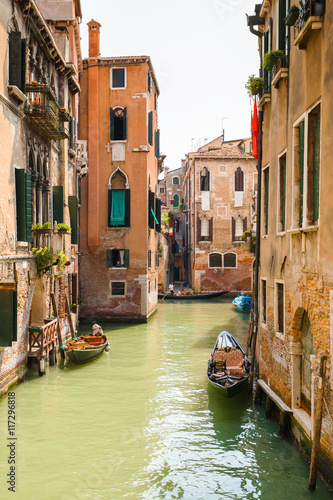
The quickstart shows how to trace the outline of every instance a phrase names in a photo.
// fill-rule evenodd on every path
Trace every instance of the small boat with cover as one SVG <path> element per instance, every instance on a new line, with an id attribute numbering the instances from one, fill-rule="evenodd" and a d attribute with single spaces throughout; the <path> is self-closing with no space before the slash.
<path id="1" fill-rule="evenodd" d="M 252 296 L 244 295 L 244 293 L 242 293 L 236 297 L 232 302 L 234 306 L 236 311 L 244 313 L 250 313 L 251 309 L 252 300 Z"/>
<path id="2" fill-rule="evenodd" d="M 169 291 L 167 294 L 158 293 L 158 297 L 159 299 L 170 300 L 194 300 L 209 299 L 221 296 L 222 295 L 227 293 L 227 291 L 222 291 L 210 292 L 197 294 L 192 292 L 178 293 L 171 294 Z"/>
<path id="3" fill-rule="evenodd" d="M 104 335 L 100 326 L 95 324 L 93 327 L 93 334 L 89 335 L 83 335 L 74 339 L 73 339 L 62 347 L 63 351 L 72 362 L 76 364 L 81 364 L 86 363 L 95 359 L 102 354 L 104 350 L 108 351 L 110 347 L 107 337 Z"/>
<path id="4" fill-rule="evenodd" d="M 209 382 L 226 397 L 231 397 L 242 391 L 247 385 L 250 369 L 250 363 L 247 357 L 233 336 L 225 330 L 218 335 L 211 357 L 208 362 L 207 374 Z"/>

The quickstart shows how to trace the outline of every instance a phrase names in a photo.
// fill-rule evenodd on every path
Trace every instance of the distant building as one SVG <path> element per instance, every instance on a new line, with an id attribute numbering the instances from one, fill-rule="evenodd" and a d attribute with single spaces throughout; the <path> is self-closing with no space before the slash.
<path id="1" fill-rule="evenodd" d="M 280 50 L 280 57 L 262 72 L 264 84 L 259 104 L 263 114 L 263 146 L 261 177 L 260 280 L 259 296 L 260 310 L 257 358 L 259 367 L 259 377 L 292 409 L 292 429 L 294 436 L 306 454 L 310 452 L 318 422 L 316 415 L 319 388 L 323 387 L 323 405 L 321 437 L 318 463 L 321 472 L 333 482 L 333 443 L 332 439 L 333 387 L 333 258 L 332 137 L 333 93 L 331 76 L 333 59 L 332 45 L 333 12 L 332 3 L 316 0 L 305 2 L 295 1 L 288 13 L 288 2 L 273 0 L 255 6 L 257 16 L 251 17 L 259 27 L 259 47 L 263 63 L 275 55 L 271 51 Z M 327 356 L 325 377 L 321 376 L 320 367 Z"/>
<path id="2" fill-rule="evenodd" d="M 88 141 L 89 163 L 89 173 L 82 183 L 82 200 L 80 246 L 82 256 L 80 264 L 81 278 L 81 317 L 107 320 L 132 319 L 145 322 L 157 310 L 158 268 L 158 234 L 161 228 L 160 213 L 161 201 L 156 198 L 158 179 L 162 166 L 159 150 L 159 132 L 157 120 L 157 104 L 159 89 L 149 56 L 100 57 L 100 24 L 92 20 L 89 24 L 89 57 L 83 61 L 82 94 L 80 113 L 80 136 Z"/>
<path id="3" fill-rule="evenodd" d="M 257 175 L 255 159 L 251 156 L 249 139 L 224 142 L 220 137 L 200 148 L 197 152 L 186 154 L 183 189 L 184 237 L 184 253 L 185 279 L 190 282 L 196 293 L 223 289 L 230 291 L 251 291 L 252 287 L 253 248 L 255 236 Z"/>

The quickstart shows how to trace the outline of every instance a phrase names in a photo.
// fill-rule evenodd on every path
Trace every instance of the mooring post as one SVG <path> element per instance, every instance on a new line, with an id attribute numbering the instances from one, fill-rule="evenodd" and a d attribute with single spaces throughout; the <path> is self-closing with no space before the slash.
<path id="1" fill-rule="evenodd" d="M 318 387 L 316 408 L 315 413 L 314 420 L 314 424 L 313 439 L 311 455 L 310 471 L 309 480 L 309 489 L 315 489 L 316 485 L 318 466 L 318 458 L 320 443 L 322 422 L 323 406 L 324 380 L 326 368 L 326 362 L 327 356 L 320 356 L 320 365 L 318 381 Z"/>

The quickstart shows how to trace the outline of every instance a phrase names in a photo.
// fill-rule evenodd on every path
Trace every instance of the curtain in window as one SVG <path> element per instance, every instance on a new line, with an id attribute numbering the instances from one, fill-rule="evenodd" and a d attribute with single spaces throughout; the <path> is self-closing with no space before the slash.
<path id="1" fill-rule="evenodd" d="M 113 190 L 112 195 L 112 200 L 110 220 L 111 225 L 125 225 L 125 190 Z"/>

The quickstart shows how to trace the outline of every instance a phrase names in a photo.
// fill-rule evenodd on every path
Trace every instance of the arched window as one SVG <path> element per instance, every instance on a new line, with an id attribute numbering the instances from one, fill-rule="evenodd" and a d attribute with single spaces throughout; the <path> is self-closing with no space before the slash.
<path id="1" fill-rule="evenodd" d="M 110 108 L 110 140 L 118 141 L 123 140 L 127 140 L 127 108 L 115 107 L 117 108 Z"/>
<path id="2" fill-rule="evenodd" d="M 108 227 L 130 227 L 130 191 L 126 174 L 119 168 L 110 176 L 108 196 Z"/>
<path id="3" fill-rule="evenodd" d="M 236 254 L 234 253 L 225 253 L 224 256 L 224 267 L 227 268 L 235 268 L 236 266 Z"/>
<path id="4" fill-rule="evenodd" d="M 179 177 L 173 177 L 172 182 L 173 185 L 179 185 Z"/>
<path id="5" fill-rule="evenodd" d="M 219 253 L 211 253 L 209 256 L 209 267 L 212 268 L 221 268 L 222 266 L 222 255 Z"/>
<path id="6" fill-rule="evenodd" d="M 173 198 L 173 206 L 174 208 L 178 208 L 179 204 L 179 198 L 178 194 L 175 194 Z"/>
<path id="7" fill-rule="evenodd" d="M 200 173 L 200 190 L 203 191 L 210 191 L 210 173 L 207 167 L 203 167 L 203 168 Z"/>
<path id="8" fill-rule="evenodd" d="M 244 173 L 241 168 L 242 167 L 238 167 L 235 172 L 234 177 L 234 181 L 235 191 L 239 191 L 243 192 L 244 190 Z"/>

